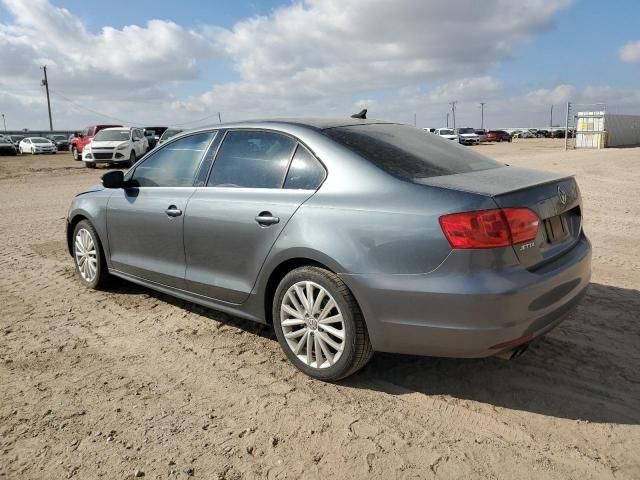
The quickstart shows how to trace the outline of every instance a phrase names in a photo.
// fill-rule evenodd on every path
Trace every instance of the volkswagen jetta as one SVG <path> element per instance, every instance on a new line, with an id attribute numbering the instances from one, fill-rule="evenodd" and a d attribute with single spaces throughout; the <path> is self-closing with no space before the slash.
<path id="1" fill-rule="evenodd" d="M 255 321 L 272 324 L 285 355 L 297 368 L 318 379 L 337 380 L 358 371 L 376 351 L 451 357 L 480 357 L 517 352 L 558 324 L 577 303 L 590 279 L 591 246 L 583 231 L 581 195 L 574 177 L 507 166 L 440 137 L 406 125 L 355 119 L 240 122 L 181 133 L 140 159 L 126 174 L 119 170 L 105 174 L 100 184 L 74 198 L 67 219 L 67 242 L 82 284 L 99 289 L 113 275 L 180 298 Z"/>

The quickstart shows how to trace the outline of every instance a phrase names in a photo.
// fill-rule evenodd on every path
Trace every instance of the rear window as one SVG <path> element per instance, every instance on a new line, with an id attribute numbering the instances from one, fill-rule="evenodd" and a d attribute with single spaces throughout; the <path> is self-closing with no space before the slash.
<path id="1" fill-rule="evenodd" d="M 349 148 L 389 174 L 404 180 L 411 180 L 483 170 L 505 166 L 504 165 L 475 152 L 471 149 L 442 138 L 425 135 L 421 130 L 407 125 L 387 124 L 370 124 L 330 128 L 324 132 L 335 141 Z"/>

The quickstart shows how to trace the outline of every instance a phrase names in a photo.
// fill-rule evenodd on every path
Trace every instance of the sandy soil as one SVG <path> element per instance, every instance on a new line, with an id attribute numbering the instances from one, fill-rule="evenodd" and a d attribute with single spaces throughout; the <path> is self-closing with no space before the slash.
<path id="1" fill-rule="evenodd" d="M 109 292 L 92 292 L 79 286 L 64 244 L 64 219 L 71 198 L 103 173 L 83 168 L 68 156 L 0 158 L 0 478 L 56 479 L 61 478 L 185 478 L 230 479 L 253 478 L 496 478 L 581 479 L 640 478 L 640 209 L 640 149 L 563 152 L 560 140 L 525 140 L 515 143 L 473 147 L 507 163 L 576 174 L 585 200 L 586 230 L 594 245 L 593 282 L 582 305 L 562 324 L 517 361 L 440 359 L 377 354 L 364 371 L 339 385 L 326 384 L 306 378 L 285 361 L 271 330 L 119 281 Z"/>

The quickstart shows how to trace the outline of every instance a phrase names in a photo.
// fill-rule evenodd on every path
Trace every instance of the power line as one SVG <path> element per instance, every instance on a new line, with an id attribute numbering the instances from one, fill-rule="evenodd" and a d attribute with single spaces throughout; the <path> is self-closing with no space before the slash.
<path id="1" fill-rule="evenodd" d="M 203 121 L 217 116 L 219 120 L 219 123 L 223 123 L 221 121 L 221 116 L 219 111 L 215 113 L 199 119 L 181 123 L 175 124 L 175 123 L 171 125 L 175 126 L 182 126 L 201 122 Z"/>
<path id="2" fill-rule="evenodd" d="M 145 124 L 138 122 L 136 122 L 120 118 L 97 111 L 83 105 L 77 103 L 72 100 L 59 92 L 51 90 L 51 94 L 52 93 L 58 96 L 76 107 L 90 112 L 97 115 L 113 120 L 126 124 L 134 125 L 138 126 L 142 126 Z M 171 125 L 176 126 L 181 126 L 188 125 L 201 122 L 211 118 L 218 117 L 220 124 L 221 120 L 220 112 L 217 112 L 198 119 L 176 124 L 171 122 Z"/>
<path id="3" fill-rule="evenodd" d="M 91 112 L 91 113 L 123 123 L 133 125 L 142 126 L 143 124 L 139 122 L 135 122 L 123 119 L 102 113 L 85 106 L 78 104 L 72 100 L 60 93 L 56 91 L 51 90 L 51 94 L 52 93 L 60 97 L 78 108 Z"/>

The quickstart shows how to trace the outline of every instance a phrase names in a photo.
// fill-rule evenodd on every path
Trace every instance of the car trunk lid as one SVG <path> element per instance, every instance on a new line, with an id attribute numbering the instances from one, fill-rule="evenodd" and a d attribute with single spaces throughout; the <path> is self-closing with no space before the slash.
<path id="1" fill-rule="evenodd" d="M 579 239 L 582 228 L 581 198 L 579 189 L 574 177 L 549 172 L 506 166 L 506 167 L 416 180 L 420 184 L 474 193 L 492 198 L 500 208 L 519 207 L 527 207 L 537 214 L 541 221 L 535 241 L 517 244 L 513 247 L 520 262 L 528 268 L 534 268 L 570 249 Z"/>

